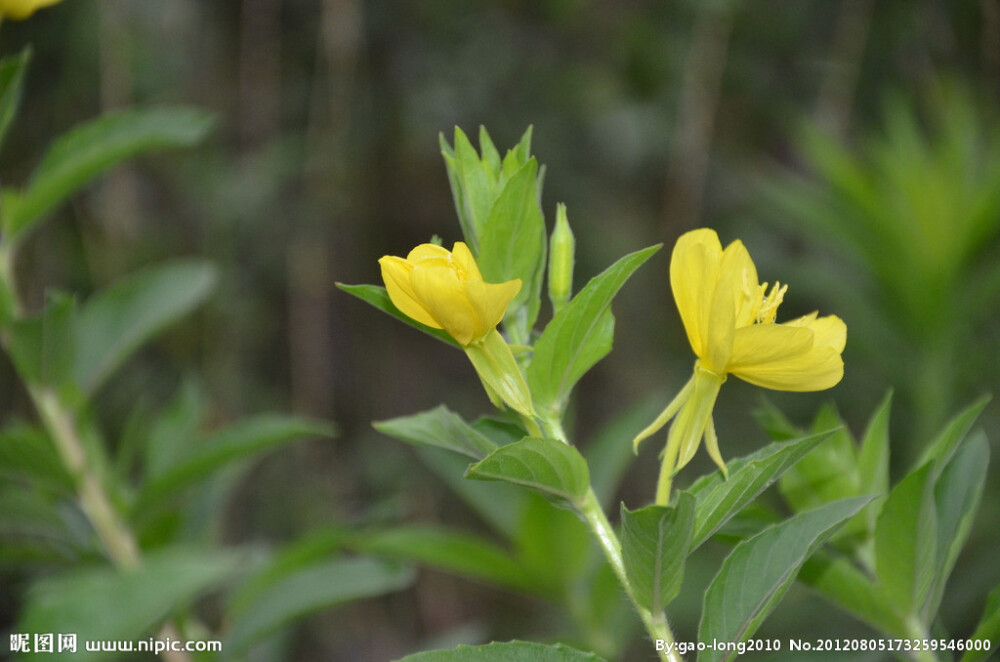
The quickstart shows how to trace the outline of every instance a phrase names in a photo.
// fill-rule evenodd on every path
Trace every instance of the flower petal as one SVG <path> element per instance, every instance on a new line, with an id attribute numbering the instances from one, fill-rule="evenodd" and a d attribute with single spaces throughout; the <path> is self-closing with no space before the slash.
<path id="1" fill-rule="evenodd" d="M 473 340 L 477 339 L 496 327 L 502 320 L 505 314 L 507 306 L 520 290 L 522 284 L 520 278 L 500 284 L 491 284 L 476 280 L 465 283 L 468 299 L 477 313 L 477 327 Z"/>
<path id="2" fill-rule="evenodd" d="M 673 250 L 670 267 L 670 279 L 672 292 L 690 344 L 695 354 L 702 359 L 707 357 L 709 323 L 722 255 L 722 246 L 715 231 L 703 228 L 686 233 L 679 238 Z"/>
<path id="3" fill-rule="evenodd" d="M 724 249 L 719 279 L 719 287 L 728 287 L 734 291 L 734 302 L 736 307 L 735 326 L 739 328 L 753 323 L 760 294 L 757 270 L 744 244 L 739 240 L 735 240 Z"/>
<path id="4" fill-rule="evenodd" d="M 802 392 L 824 390 L 832 387 L 839 383 L 843 375 L 843 363 L 840 352 L 829 346 L 815 346 L 806 352 L 784 359 L 732 369 L 730 372 L 743 380 L 762 387 L 778 390 Z"/>
<path id="5" fill-rule="evenodd" d="M 478 267 L 469 249 L 465 243 L 461 242 L 455 242 L 452 252 L 453 258 L 464 272 L 466 280 L 472 281 L 475 280 L 483 280 Z"/>
<path id="6" fill-rule="evenodd" d="M 402 312 L 409 317 L 428 326 L 439 329 L 443 328 L 421 302 L 413 290 L 411 282 L 412 264 L 401 258 L 394 256 L 384 256 L 379 261 L 387 292 L 394 305 Z"/>
<path id="7" fill-rule="evenodd" d="M 786 360 L 808 352 L 814 345 L 814 334 L 809 328 L 769 324 L 757 324 L 737 329 L 734 336 L 733 351 L 727 369 L 731 372 L 776 361 Z"/>
<path id="8" fill-rule="evenodd" d="M 424 266 L 419 265 L 413 268 L 410 280 L 415 297 L 423 304 L 438 323 L 464 347 L 478 337 L 477 333 L 482 329 L 482 323 L 478 318 L 477 312 L 470 303 L 466 289 L 466 284 L 460 281 L 454 270 L 449 267 L 436 265 Z"/>
<path id="9" fill-rule="evenodd" d="M 450 256 L 449 251 L 443 247 L 435 244 L 426 243 L 419 245 L 410 251 L 406 259 L 416 265 L 419 261 L 430 258 L 439 258 L 448 259 Z"/>
<path id="10" fill-rule="evenodd" d="M 785 323 L 784 326 L 803 326 L 812 330 L 815 336 L 814 345 L 830 347 L 838 352 L 843 352 L 846 342 L 846 325 L 839 317 L 832 315 L 818 318 L 815 312 Z"/>

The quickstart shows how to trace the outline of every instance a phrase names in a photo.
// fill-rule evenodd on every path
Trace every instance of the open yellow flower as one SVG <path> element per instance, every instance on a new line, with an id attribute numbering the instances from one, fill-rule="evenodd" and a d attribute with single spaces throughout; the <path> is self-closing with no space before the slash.
<path id="1" fill-rule="evenodd" d="M 33 14 L 36 10 L 50 5 L 55 4 L 62 0 L 0 0 L 0 18 L 10 17 L 15 20 L 22 20 L 27 18 Z"/>
<path id="2" fill-rule="evenodd" d="M 698 358 L 691 380 L 656 420 L 636 438 L 635 444 L 659 430 L 676 414 L 678 418 L 671 427 L 664 456 L 657 502 L 669 500 L 670 478 L 692 458 L 703 436 L 711 457 L 725 473 L 726 467 L 719 450 L 711 413 L 720 387 L 729 374 L 766 388 L 789 391 L 815 391 L 833 387 L 843 376 L 842 352 L 846 341 L 846 325 L 836 316 L 817 317 L 816 312 L 780 325 L 774 321 L 787 287 L 776 283 L 768 293 L 767 283 L 759 284 L 756 268 L 742 242 L 736 240 L 723 249 L 715 230 L 699 228 L 680 237 L 673 251 L 670 268 L 671 287 L 691 347 Z"/>
<path id="3" fill-rule="evenodd" d="M 445 330 L 464 347 L 479 341 L 492 331 L 503 318 L 509 303 L 520 290 L 521 280 L 514 280 L 498 284 L 485 283 L 470 251 L 464 242 L 456 242 L 452 251 L 433 244 L 422 244 L 413 249 L 405 259 L 394 256 L 384 256 L 379 260 L 383 278 L 389 297 L 397 308 L 412 319 L 431 327 Z"/>

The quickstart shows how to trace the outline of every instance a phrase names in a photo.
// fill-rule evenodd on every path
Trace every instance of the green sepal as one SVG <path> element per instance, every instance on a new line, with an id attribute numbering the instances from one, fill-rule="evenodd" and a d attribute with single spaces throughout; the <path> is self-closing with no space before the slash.
<path id="1" fill-rule="evenodd" d="M 535 415 L 530 391 L 510 348 L 499 332 L 494 329 L 481 340 L 466 347 L 465 351 L 490 395 L 498 397 L 507 405 L 522 415 L 531 417 Z"/>

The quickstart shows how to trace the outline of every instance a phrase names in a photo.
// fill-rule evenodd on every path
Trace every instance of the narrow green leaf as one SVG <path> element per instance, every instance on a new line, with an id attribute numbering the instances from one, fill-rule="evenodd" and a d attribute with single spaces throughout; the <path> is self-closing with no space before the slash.
<path id="1" fill-rule="evenodd" d="M 759 405 L 752 413 L 759 426 L 775 441 L 786 441 L 798 438 L 804 435 L 805 431 L 794 425 L 777 406 L 766 397 L 761 396 Z"/>
<path id="2" fill-rule="evenodd" d="M 39 583 L 32 589 L 17 631 L 33 633 L 64 632 L 77 634 L 80 642 L 87 640 L 139 640 L 151 635 L 155 627 L 173 611 L 183 607 L 200 594 L 225 582 L 241 567 L 241 557 L 230 552 L 189 550 L 175 548 L 148 554 L 137 569 L 119 571 L 105 567 L 77 569 Z M 107 659 L 107 654 L 88 652 L 81 645 L 71 657 L 75 660 Z"/>
<path id="3" fill-rule="evenodd" d="M 739 512 L 804 456 L 829 437 L 835 431 L 828 431 L 787 442 L 775 442 L 748 456 L 730 461 L 728 480 L 718 471 L 698 479 L 687 491 L 696 498 L 694 531 L 691 546 L 692 551 L 702 544 L 733 516 Z"/>
<path id="4" fill-rule="evenodd" d="M 837 527 L 857 512 L 871 500 L 869 496 L 837 501 L 792 517 L 739 544 L 727 558 L 705 594 L 699 633 L 699 641 L 729 642 L 737 644 L 750 638 L 787 591 L 804 562 L 833 534 Z M 736 650 L 706 651 L 698 654 L 699 662 L 735 659 Z"/>
<path id="5" fill-rule="evenodd" d="M 680 592 L 685 561 L 688 555 L 694 523 L 695 497 L 686 493 L 679 493 L 676 505 L 672 507 L 655 505 L 629 512 L 622 504 L 622 547 L 626 571 L 640 604 L 656 615 Z"/>
<path id="6" fill-rule="evenodd" d="M 127 357 L 164 328 L 185 316 L 205 300 L 212 290 L 216 280 L 214 268 L 206 262 L 184 260 L 154 267 L 126 277 L 93 296 L 80 310 L 76 326 L 75 361 L 73 372 L 77 384 L 86 392 L 94 392 Z"/>
<path id="7" fill-rule="evenodd" d="M 261 592 L 257 599 L 248 606 L 235 621 L 229 635 L 225 640 L 223 649 L 227 658 L 238 657 L 255 641 L 279 628 L 316 611 L 356 600 L 401 590 L 412 582 L 414 575 L 411 569 L 363 558 L 324 561 L 304 568 L 283 577 Z"/>
<path id="8" fill-rule="evenodd" d="M 204 438 L 194 445 L 197 450 L 179 459 L 177 463 L 164 470 L 162 474 L 143 485 L 133 508 L 134 513 L 140 517 L 146 514 L 146 510 L 163 498 L 210 475 L 228 463 L 239 460 L 292 441 L 313 437 L 328 437 L 334 434 L 333 428 L 327 423 L 276 415 L 261 415 L 242 420 Z"/>
<path id="9" fill-rule="evenodd" d="M 56 140 L 34 172 L 26 189 L 21 193 L 5 189 L 2 200 L 3 228 L 9 242 L 19 239 L 67 197 L 119 162 L 141 153 L 157 149 L 185 147 L 198 143 L 207 133 L 214 122 L 212 115 L 194 109 L 165 107 L 127 110 L 106 115 L 76 128 Z"/>
<path id="10" fill-rule="evenodd" d="M 561 644 L 551 645 L 517 641 L 495 642 L 481 646 L 472 646 L 462 645 L 452 650 L 444 651 L 430 651 L 418 653 L 402 658 L 396 662 L 604 662 L 604 659 L 592 653 L 586 653 Z"/>
<path id="11" fill-rule="evenodd" d="M 74 355 L 73 338 L 77 325 L 78 318 L 75 300 L 69 295 L 57 292 L 48 292 L 46 308 L 38 315 L 12 320 L 8 326 L 7 348 L 22 379 L 31 384 L 41 386 L 50 386 L 57 390 L 70 387 L 69 381 Z"/>
<path id="12" fill-rule="evenodd" d="M 891 390 L 884 398 L 870 420 L 863 437 L 857 463 L 861 494 L 887 495 L 889 488 L 889 424 L 892 395 Z M 878 498 L 866 507 L 863 513 L 865 527 L 869 535 L 874 533 L 876 522 L 885 496 Z"/>
<path id="13" fill-rule="evenodd" d="M 198 451 L 201 440 L 199 432 L 204 421 L 205 403 L 200 389 L 191 381 L 187 381 L 177 391 L 174 397 L 158 415 L 155 419 L 148 423 L 143 444 L 145 476 L 147 480 L 158 478 L 190 454 Z"/>
<path id="14" fill-rule="evenodd" d="M 610 312 L 610 305 L 614 297 L 635 270 L 661 248 L 657 245 L 627 255 L 596 276 L 550 321 L 534 346 L 534 354 L 528 372 L 528 381 L 537 407 L 543 416 L 553 418 L 560 414 L 576 382 L 598 361 L 610 351 L 613 337 L 614 320 Z"/>
<path id="15" fill-rule="evenodd" d="M 895 605 L 889 601 L 884 592 L 863 573 L 845 558 L 828 554 L 820 551 L 807 560 L 798 576 L 799 581 L 812 588 L 833 604 L 876 629 L 891 636 L 907 639 L 910 635 L 905 622 L 897 612 Z"/>
<path id="16" fill-rule="evenodd" d="M 73 482 L 46 433 L 40 428 L 22 423 L 15 423 L 0 429 L 0 477 L 26 480 L 45 490 L 63 494 L 72 494 L 74 490 Z"/>
<path id="17" fill-rule="evenodd" d="M 942 468 L 947 464 L 958 445 L 966 436 L 985 407 L 991 399 L 991 395 L 984 395 L 978 399 L 971 405 L 951 419 L 923 453 L 919 461 L 914 466 L 914 470 L 932 460 L 936 463 L 935 473 L 939 473 Z"/>
<path id="18" fill-rule="evenodd" d="M 878 580 L 889 599 L 906 615 L 915 615 L 929 593 L 936 566 L 936 510 L 934 502 L 934 486 L 933 465 L 929 463 L 904 478 L 891 492 L 878 519 L 875 535 L 876 570 Z"/>
<path id="19" fill-rule="evenodd" d="M 563 500 L 575 505 L 581 503 L 589 488 L 589 474 L 586 462 L 575 448 L 551 439 L 528 437 L 520 441 L 497 449 L 484 459 L 470 467 L 466 476 L 473 479 L 503 481 L 536 490 L 548 498 Z"/>
<path id="20" fill-rule="evenodd" d="M 363 554 L 400 561 L 414 562 L 448 572 L 517 591 L 537 594 L 540 586 L 530 580 L 525 571 L 509 552 L 482 537 L 462 532 L 430 527 L 410 526 L 360 534 L 349 542 L 350 547 Z"/>
<path id="21" fill-rule="evenodd" d="M 925 622 L 931 622 L 936 614 L 944 591 L 945 585 L 970 534 L 984 489 L 990 454 L 985 435 L 978 431 L 965 443 L 961 445 L 942 472 L 935 486 L 935 496 L 937 531 L 937 567 L 930 596 L 924 610 Z"/>
<path id="22" fill-rule="evenodd" d="M 992 590 L 987 598 L 982 617 L 976 629 L 970 638 L 975 641 L 989 642 L 989 646 L 984 646 L 987 650 L 973 651 L 967 651 L 959 662 L 978 662 L 988 659 L 1000 645 L 1000 585 Z"/>
<path id="23" fill-rule="evenodd" d="M 449 170 L 449 176 L 463 233 L 474 255 L 478 255 L 481 237 L 497 194 L 497 173 L 490 168 L 488 162 L 484 163 L 464 132 L 456 125 L 454 135 L 454 149 L 450 148 L 451 154 L 443 150 Z"/>
<path id="24" fill-rule="evenodd" d="M 479 342 L 468 345 L 464 349 L 475 369 L 492 401 L 498 398 L 505 404 L 524 416 L 531 417 L 535 415 L 531 393 L 510 347 L 498 331 L 494 328 Z"/>
<path id="25" fill-rule="evenodd" d="M 22 93 L 25 74 L 31 55 L 31 47 L 27 46 L 18 55 L 6 57 L 0 60 L 0 144 L 2 144 L 10 125 L 17 113 Z"/>
<path id="26" fill-rule="evenodd" d="M 592 567 L 596 551 L 591 542 L 590 531 L 576 513 L 563 508 L 553 508 L 550 502 L 536 494 L 522 492 L 526 498 L 512 542 L 516 551 L 516 557 L 531 577 L 536 586 L 535 593 L 557 601 L 565 601 L 581 590 L 581 580 Z"/>
<path id="27" fill-rule="evenodd" d="M 431 328 L 410 318 L 396 308 L 384 287 L 372 285 L 348 285 L 336 282 L 337 287 L 343 291 L 364 301 L 410 326 L 419 330 L 454 347 L 461 347 L 445 330 Z"/>
<path id="28" fill-rule="evenodd" d="M 494 172 L 499 172 L 501 168 L 501 161 L 500 156 L 485 127 L 480 124 L 479 131 L 479 138 L 480 150 L 482 154 L 482 159 L 489 167 Z"/>
<path id="29" fill-rule="evenodd" d="M 851 435 L 846 428 L 843 420 L 832 406 L 824 406 L 813 423 L 812 432 L 837 428 L 825 441 L 804 457 L 779 480 L 779 488 L 782 495 L 795 512 L 802 512 L 839 499 L 861 494 L 857 465 L 857 451 Z"/>
<path id="30" fill-rule="evenodd" d="M 470 457 L 475 460 L 482 459 L 497 447 L 495 443 L 476 430 L 455 413 L 451 411 L 443 404 L 433 409 L 409 416 L 374 422 L 375 429 L 384 434 L 414 445 L 437 447 Z"/>

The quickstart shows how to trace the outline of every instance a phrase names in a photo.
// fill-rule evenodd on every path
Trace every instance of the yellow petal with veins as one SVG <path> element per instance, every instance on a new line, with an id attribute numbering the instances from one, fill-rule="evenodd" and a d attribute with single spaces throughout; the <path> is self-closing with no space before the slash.
<path id="1" fill-rule="evenodd" d="M 412 264 L 405 259 L 394 256 L 385 256 L 379 260 L 383 279 L 388 295 L 395 306 L 408 317 L 428 326 L 439 329 L 443 328 L 417 297 L 413 290 L 411 283 Z"/>
<path id="2" fill-rule="evenodd" d="M 711 315 L 722 254 L 721 244 L 714 230 L 700 229 L 686 233 L 679 238 L 672 253 L 670 268 L 670 279 L 673 295 L 692 349 L 697 356 L 706 358 Z"/>

